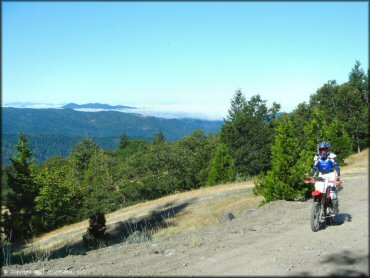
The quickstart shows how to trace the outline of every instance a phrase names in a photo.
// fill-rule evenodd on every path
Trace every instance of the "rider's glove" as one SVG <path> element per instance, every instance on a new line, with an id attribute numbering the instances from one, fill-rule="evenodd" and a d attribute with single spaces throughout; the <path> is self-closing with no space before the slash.
<path id="1" fill-rule="evenodd" d="M 340 176 L 337 176 L 337 181 L 340 181 Z"/>

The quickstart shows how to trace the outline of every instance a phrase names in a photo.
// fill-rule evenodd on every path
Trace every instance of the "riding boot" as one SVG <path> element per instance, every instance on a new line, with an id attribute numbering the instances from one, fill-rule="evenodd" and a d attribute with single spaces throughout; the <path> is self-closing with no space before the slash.
<path id="1" fill-rule="evenodd" d="M 333 199 L 332 202 L 333 206 L 333 210 L 335 214 L 338 214 L 339 210 L 339 203 L 338 199 Z"/>

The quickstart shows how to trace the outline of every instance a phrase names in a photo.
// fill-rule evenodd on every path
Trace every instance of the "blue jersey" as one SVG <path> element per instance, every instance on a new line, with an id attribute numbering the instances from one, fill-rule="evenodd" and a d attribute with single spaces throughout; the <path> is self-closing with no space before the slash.
<path id="1" fill-rule="evenodd" d="M 340 176 L 340 170 L 339 165 L 336 160 L 336 156 L 334 153 L 330 153 L 328 157 L 325 159 L 321 158 L 321 156 L 319 155 L 314 158 L 315 163 L 314 166 L 312 176 L 314 176 L 318 170 L 322 173 L 324 174 L 334 172 L 332 171 L 336 170 L 338 176 Z"/>
<path id="2" fill-rule="evenodd" d="M 329 159 L 324 159 L 326 160 L 320 159 L 319 159 L 317 163 L 318 170 L 323 173 L 329 173 L 333 171 L 334 171 L 334 164 L 333 160 Z"/>

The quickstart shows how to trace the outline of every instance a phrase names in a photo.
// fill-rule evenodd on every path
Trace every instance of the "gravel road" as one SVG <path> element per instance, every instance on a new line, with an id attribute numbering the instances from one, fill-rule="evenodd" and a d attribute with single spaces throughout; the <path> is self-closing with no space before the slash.
<path id="1" fill-rule="evenodd" d="M 339 275 L 352 276 L 369 275 L 369 200 L 368 157 L 365 161 L 342 168 L 343 188 L 339 195 L 340 209 L 336 224 L 325 228 L 317 232 L 312 232 L 309 223 L 312 200 L 305 202 L 296 202 L 276 201 L 257 209 L 246 212 L 241 217 L 222 224 L 198 229 L 160 240 L 137 244 L 121 243 L 89 252 L 85 255 L 73 256 L 47 261 L 22 265 L 15 265 L 3 268 L 3 275 L 60 275 L 97 276 L 103 275 L 116 276 L 173 276 L 177 275 L 186 276 L 240 275 L 244 276 L 269 275 L 296 276 L 326 276 Z"/>

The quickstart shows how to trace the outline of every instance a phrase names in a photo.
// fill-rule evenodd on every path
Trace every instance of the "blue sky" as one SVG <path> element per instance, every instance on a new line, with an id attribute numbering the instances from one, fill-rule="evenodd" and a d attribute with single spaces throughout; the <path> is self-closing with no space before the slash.
<path id="1" fill-rule="evenodd" d="M 270 104 L 275 101 L 281 104 L 283 111 L 290 112 L 301 102 L 309 100 L 309 96 L 329 80 L 335 79 L 340 83 L 346 82 L 350 71 L 356 60 L 360 61 L 364 69 L 368 69 L 368 2 L 172 2 L 78 2 L 3 2 L 3 54 L 3 74 L 2 103 L 21 102 L 51 103 L 55 104 L 96 102 L 127 105 L 157 109 L 208 114 L 211 119 L 225 117 L 235 90 L 241 88 L 247 99 L 258 93 Z"/>

